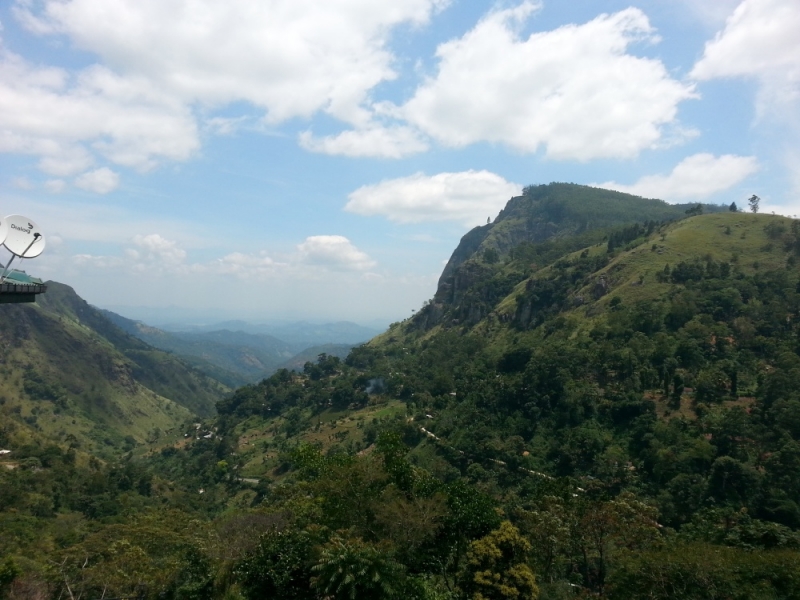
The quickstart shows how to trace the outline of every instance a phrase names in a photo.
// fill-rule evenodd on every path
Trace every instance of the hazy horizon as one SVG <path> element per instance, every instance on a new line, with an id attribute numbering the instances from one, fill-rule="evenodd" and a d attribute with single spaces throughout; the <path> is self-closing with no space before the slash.
<path id="1" fill-rule="evenodd" d="M 110 311 L 132 320 L 136 320 L 155 327 L 198 327 L 222 324 L 232 321 L 242 321 L 253 326 L 271 326 L 275 327 L 305 323 L 316 325 L 324 325 L 345 322 L 376 330 L 385 330 L 393 321 L 384 319 L 360 320 L 321 316 L 301 315 L 267 316 L 256 314 L 225 313 L 222 309 L 218 311 L 194 310 L 176 306 L 164 306 L 94 305 L 98 308 Z"/>

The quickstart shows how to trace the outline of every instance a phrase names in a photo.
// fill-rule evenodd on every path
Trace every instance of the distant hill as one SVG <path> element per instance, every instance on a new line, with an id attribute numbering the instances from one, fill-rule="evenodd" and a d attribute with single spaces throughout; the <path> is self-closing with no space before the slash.
<path id="1" fill-rule="evenodd" d="M 326 345 L 314 346 L 306 349 L 280 365 L 278 367 L 296 371 L 302 371 L 305 364 L 308 362 L 316 363 L 321 355 L 334 356 L 342 359 L 346 358 L 354 346 L 347 344 L 324 344 Z"/>
<path id="2" fill-rule="evenodd" d="M 211 333 L 223 330 L 230 332 L 241 332 L 253 335 L 265 335 L 276 338 L 289 345 L 293 352 L 299 352 L 311 347 L 328 344 L 349 344 L 353 345 L 365 342 L 379 334 L 383 330 L 364 326 L 345 321 L 318 324 L 304 321 L 282 324 L 258 324 L 240 320 L 231 320 L 198 327 L 193 327 L 186 330 L 177 325 L 163 328 L 175 333 Z"/>
<path id="3" fill-rule="evenodd" d="M 272 336 L 250 334 L 225 330 L 198 333 L 176 332 L 168 332 L 121 316 L 109 311 L 102 311 L 107 318 L 132 335 L 157 348 L 174 353 L 223 382 L 233 387 L 258 380 L 272 373 L 278 365 L 292 356 L 293 351 L 290 345 Z"/>
<path id="4" fill-rule="evenodd" d="M 134 443 L 157 438 L 161 432 L 174 428 L 194 415 L 208 416 L 214 412 L 214 405 L 229 391 L 227 387 L 173 356 L 157 349 L 126 333 L 78 296 L 69 286 L 49 280 L 47 293 L 38 297 L 35 305 L 0 305 L 0 412 L 3 418 L 14 422 L 19 435 L 27 431 L 31 435 L 74 444 L 100 456 L 115 452 Z"/>
<path id="5" fill-rule="evenodd" d="M 193 328 L 189 331 L 167 331 L 122 316 L 110 311 L 100 310 L 105 316 L 123 330 L 157 348 L 174 353 L 216 379 L 232 387 L 254 382 L 268 376 L 279 368 L 301 369 L 306 360 L 314 361 L 321 352 L 344 357 L 352 346 L 366 342 L 381 332 L 349 322 L 318 324 L 299 322 L 281 325 L 252 324 L 245 321 L 228 321 Z"/>

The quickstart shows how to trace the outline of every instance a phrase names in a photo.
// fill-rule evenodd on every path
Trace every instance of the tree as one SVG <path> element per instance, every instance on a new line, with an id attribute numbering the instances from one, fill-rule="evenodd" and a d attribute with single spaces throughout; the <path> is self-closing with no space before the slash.
<path id="1" fill-rule="evenodd" d="M 0 598 L 4 598 L 6 597 L 5 593 L 13 581 L 19 574 L 20 570 L 10 556 L 7 556 L 0 565 Z"/>
<path id="2" fill-rule="evenodd" d="M 774 598 L 796 598 L 796 582 L 800 571 L 795 553 L 787 551 L 755 552 L 705 544 L 673 545 L 662 550 L 633 553 L 612 573 L 609 600 L 636 598 L 647 598 L 653 600 L 688 598 L 703 600 L 744 600 Z"/>
<path id="3" fill-rule="evenodd" d="M 321 592 L 324 597 L 339 600 L 380 600 L 401 597 L 405 575 L 403 566 L 381 549 L 365 542 L 358 538 L 344 539 L 335 535 L 322 549 L 318 563 L 311 568 L 316 575 L 311 579 L 311 586 Z"/>
<path id="4" fill-rule="evenodd" d="M 289 600 L 311 600 L 315 595 L 310 588 L 309 583 L 311 579 L 311 556 L 312 548 L 317 540 L 305 530 L 287 529 L 281 531 L 274 528 L 263 535 L 257 548 L 246 557 L 237 568 L 237 576 L 242 585 L 245 598 L 253 600 L 263 598 L 281 598 Z"/>
<path id="5" fill-rule="evenodd" d="M 702 205 L 698 203 L 698 204 L 692 207 L 691 207 L 685 211 L 685 214 L 689 216 L 693 216 L 702 215 L 703 213 L 703 207 Z"/>
<path id="6" fill-rule="evenodd" d="M 450 588 L 450 576 L 456 575 L 472 541 L 486 535 L 499 526 L 501 520 L 497 513 L 493 498 L 466 483 L 460 478 L 445 486 L 443 490 L 447 497 L 447 511 L 443 518 L 436 537 L 423 551 L 429 551 L 432 561 L 448 582 Z"/>
<path id="7" fill-rule="evenodd" d="M 738 212 L 738 208 L 735 202 L 732 202 L 729 207 L 729 211 L 732 212 Z"/>
<path id="8" fill-rule="evenodd" d="M 575 533 L 579 549 L 579 569 L 583 574 L 585 586 L 598 592 L 603 595 L 607 574 L 612 571 L 611 566 L 621 554 L 636 553 L 653 546 L 658 546 L 660 542 L 659 526 L 656 520 L 658 512 L 655 508 L 639 500 L 631 492 L 624 492 L 612 501 L 598 502 L 580 498 L 577 503 L 577 520 Z"/>
<path id="9" fill-rule="evenodd" d="M 503 521 L 498 528 L 482 538 L 471 543 L 466 568 L 462 578 L 461 587 L 471 600 L 504 600 L 508 599 L 527 600 L 535 600 L 540 595 L 534 575 L 527 563 L 531 545 L 509 521 Z"/>
<path id="10" fill-rule="evenodd" d="M 754 214 L 758 212 L 760 200 L 758 196 L 754 194 L 749 198 L 748 202 L 750 209 Z"/>

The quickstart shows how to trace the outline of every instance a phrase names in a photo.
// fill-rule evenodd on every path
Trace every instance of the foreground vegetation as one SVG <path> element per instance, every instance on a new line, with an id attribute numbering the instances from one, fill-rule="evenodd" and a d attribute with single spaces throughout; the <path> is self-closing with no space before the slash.
<path id="1" fill-rule="evenodd" d="M 790 219 L 725 211 L 671 222 L 653 219 L 633 225 L 586 226 L 540 241 L 520 240 L 510 224 L 498 219 L 498 231 L 461 252 L 432 302 L 344 360 L 324 354 L 298 372 L 282 371 L 219 400 L 216 417 L 185 424 L 175 438 L 154 440 L 104 462 L 65 444 L 22 443 L 23 423 L 0 423 L 0 446 L 15 449 L 0 466 L 0 594 L 15 598 L 139 596 L 143 598 L 492 598 L 799 598 L 800 580 L 800 323 L 800 227 Z M 500 233 L 518 242 L 505 248 L 497 242 Z M 529 190 L 535 208 L 543 189 Z"/>

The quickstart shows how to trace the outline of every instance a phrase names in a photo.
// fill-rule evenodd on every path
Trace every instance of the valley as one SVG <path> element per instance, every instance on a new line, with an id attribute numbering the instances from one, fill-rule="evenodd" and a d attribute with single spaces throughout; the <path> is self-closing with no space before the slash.
<path id="1" fill-rule="evenodd" d="M 3 306 L 0 447 L 11 450 L 0 459 L 0 589 L 11 598 L 79 590 L 88 598 L 108 593 L 173 598 L 574 598 L 795 598 L 800 552 L 800 344 L 800 227 L 795 219 L 712 206 L 681 205 L 569 184 L 526 187 L 491 223 L 468 231 L 444 268 L 435 295 L 413 314 L 362 344 L 319 345 L 303 354 L 273 333 L 231 330 L 169 332 L 89 307 L 67 286 L 53 283 L 33 307 Z"/>

